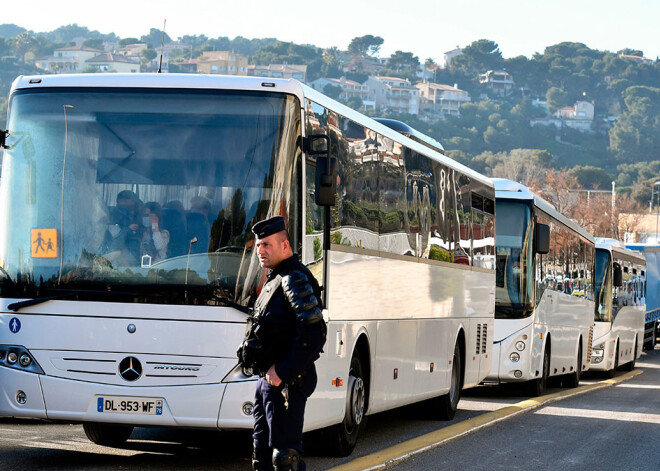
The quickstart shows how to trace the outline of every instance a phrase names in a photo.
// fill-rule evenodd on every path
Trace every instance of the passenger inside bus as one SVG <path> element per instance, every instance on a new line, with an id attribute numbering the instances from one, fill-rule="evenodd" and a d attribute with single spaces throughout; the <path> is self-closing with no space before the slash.
<path id="1" fill-rule="evenodd" d="M 162 208 L 159 203 L 153 201 L 145 204 L 142 213 L 142 239 L 141 256 L 149 255 L 150 259 L 150 264 L 163 260 L 167 258 L 170 236 L 169 231 L 160 226 L 163 214 Z"/>
<path id="2" fill-rule="evenodd" d="M 136 266 L 140 257 L 141 240 L 139 219 L 142 203 L 134 192 L 127 189 L 118 193 L 116 200 L 117 205 L 109 209 L 109 225 L 99 252 L 111 263 L 126 266 Z"/>

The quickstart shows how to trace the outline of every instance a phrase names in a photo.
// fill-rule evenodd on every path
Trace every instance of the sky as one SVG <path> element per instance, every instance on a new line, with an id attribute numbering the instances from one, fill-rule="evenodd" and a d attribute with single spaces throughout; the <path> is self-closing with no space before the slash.
<path id="1" fill-rule="evenodd" d="M 51 31 L 61 26 L 75 23 L 105 34 L 115 32 L 120 38 L 145 36 L 151 28 L 162 29 L 166 19 L 166 33 L 173 39 L 186 35 L 205 35 L 210 38 L 243 36 L 250 39 L 272 37 L 285 41 L 346 49 L 352 38 L 369 34 L 385 39 L 379 55 L 386 58 L 397 50 L 414 53 L 423 62 L 429 57 L 442 64 L 445 52 L 458 46 L 463 47 L 479 39 L 488 39 L 496 42 L 505 58 L 522 55 L 530 57 L 537 52 L 542 53 L 545 47 L 565 41 L 582 42 L 590 48 L 614 52 L 626 48 L 642 50 L 647 58 L 660 58 L 660 1 L 654 0 L 386 0 L 337 0 L 333 2 L 306 0 L 285 0 L 281 2 L 257 0 L 115 0 L 105 3 L 83 0 L 29 0 L 9 3 L 2 8 L 0 24 L 12 23 L 35 32 Z"/>

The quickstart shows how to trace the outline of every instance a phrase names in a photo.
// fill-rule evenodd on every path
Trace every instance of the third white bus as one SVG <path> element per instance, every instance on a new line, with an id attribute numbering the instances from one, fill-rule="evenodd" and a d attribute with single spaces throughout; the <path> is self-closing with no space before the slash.
<path id="1" fill-rule="evenodd" d="M 646 285 L 646 262 L 643 256 L 625 248 L 624 244 L 614 239 L 596 238 L 596 293 L 597 307 L 594 320 L 594 336 L 590 370 L 604 372 L 609 377 L 613 377 L 618 367 L 628 370 L 634 369 L 636 360 L 641 355 L 644 336 L 646 301 L 645 291 Z"/>

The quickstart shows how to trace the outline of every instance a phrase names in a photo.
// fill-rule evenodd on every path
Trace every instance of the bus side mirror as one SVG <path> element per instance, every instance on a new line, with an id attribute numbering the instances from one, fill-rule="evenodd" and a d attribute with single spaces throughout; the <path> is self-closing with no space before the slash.
<path id="1" fill-rule="evenodd" d="M 622 287 L 623 285 L 623 275 L 622 271 L 620 267 L 615 267 L 613 271 L 613 286 L 616 287 Z"/>
<path id="2" fill-rule="evenodd" d="M 550 228 L 548 224 L 537 223 L 535 226 L 535 231 L 534 244 L 535 252 L 539 254 L 546 254 L 549 252 L 550 244 Z"/>
<path id="3" fill-rule="evenodd" d="M 315 203 L 320 206 L 334 206 L 337 180 L 337 166 L 336 159 L 330 156 L 330 140 L 327 135 L 317 134 L 305 138 L 304 148 L 308 156 L 316 156 L 316 166 L 315 197 Z M 321 142 L 325 145 L 316 145 Z"/>

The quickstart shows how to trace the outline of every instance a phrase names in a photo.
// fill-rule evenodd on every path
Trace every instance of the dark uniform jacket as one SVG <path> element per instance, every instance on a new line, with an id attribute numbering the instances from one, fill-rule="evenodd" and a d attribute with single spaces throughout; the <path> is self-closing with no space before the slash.
<path id="1" fill-rule="evenodd" d="M 302 380 L 309 374 L 315 377 L 314 361 L 319 358 L 326 336 L 326 326 L 321 313 L 321 295 L 319 285 L 311 273 L 298 259 L 296 254 L 283 261 L 271 271 L 255 304 L 253 315 L 248 325 L 245 339 L 238 351 L 239 359 L 243 365 L 254 369 L 263 376 L 274 363 L 276 372 L 285 384 L 293 385 Z"/>

